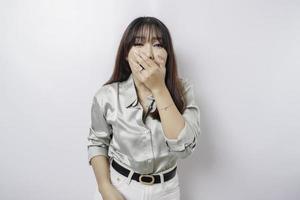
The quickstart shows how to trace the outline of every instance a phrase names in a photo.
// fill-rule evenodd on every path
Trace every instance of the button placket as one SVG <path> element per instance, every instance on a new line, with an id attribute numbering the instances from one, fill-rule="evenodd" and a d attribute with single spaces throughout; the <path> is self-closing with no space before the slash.
<path id="1" fill-rule="evenodd" d="M 146 145 L 148 145 L 146 146 L 150 145 L 150 150 L 148 151 L 150 151 L 148 155 L 147 153 L 147 157 L 150 159 L 145 160 L 145 162 L 146 168 L 150 170 L 151 171 L 153 171 L 153 154 L 150 153 L 152 150 L 153 152 L 152 148 L 151 143 L 152 145 L 151 138 L 151 134 L 150 136 L 151 130 L 147 129 L 145 129 L 144 132 L 145 136 L 144 134 L 145 141 L 144 139 Z"/>

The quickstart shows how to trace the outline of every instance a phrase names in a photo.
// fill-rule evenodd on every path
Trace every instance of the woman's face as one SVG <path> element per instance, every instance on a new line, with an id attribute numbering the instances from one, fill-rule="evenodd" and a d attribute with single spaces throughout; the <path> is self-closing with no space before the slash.
<path id="1" fill-rule="evenodd" d="M 145 37 L 141 37 L 137 36 L 135 40 L 134 44 L 129 51 L 127 59 L 129 63 L 132 72 L 137 70 L 136 69 L 137 65 L 135 65 L 136 61 L 134 53 L 133 54 L 134 51 L 138 53 L 142 52 L 148 57 L 152 57 L 155 62 L 160 66 L 165 68 L 166 63 L 167 59 L 167 52 L 162 46 L 158 39 L 154 36 L 155 37 L 151 37 L 146 41 Z"/>

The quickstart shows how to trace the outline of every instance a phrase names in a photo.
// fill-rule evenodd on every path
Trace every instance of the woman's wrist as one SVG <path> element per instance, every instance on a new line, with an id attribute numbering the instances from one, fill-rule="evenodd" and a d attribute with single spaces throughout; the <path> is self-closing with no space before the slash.
<path id="1" fill-rule="evenodd" d="M 158 97 L 167 92 L 168 92 L 168 89 L 166 85 L 164 85 L 164 86 L 151 91 L 155 99 L 155 97 Z"/>
<path id="2" fill-rule="evenodd" d="M 113 186 L 111 183 L 112 182 L 106 181 L 101 183 L 100 183 L 98 187 L 99 192 L 102 194 L 103 192 L 108 190 L 109 188 Z"/>

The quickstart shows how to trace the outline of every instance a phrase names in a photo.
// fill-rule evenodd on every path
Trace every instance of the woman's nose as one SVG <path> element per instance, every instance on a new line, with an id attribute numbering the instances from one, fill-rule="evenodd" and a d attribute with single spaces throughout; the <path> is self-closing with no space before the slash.
<path id="1" fill-rule="evenodd" d="M 153 59 L 154 58 L 153 53 L 152 45 L 151 45 L 148 43 L 146 43 L 143 48 L 143 53 L 144 51 L 145 55 L 151 59 Z"/>

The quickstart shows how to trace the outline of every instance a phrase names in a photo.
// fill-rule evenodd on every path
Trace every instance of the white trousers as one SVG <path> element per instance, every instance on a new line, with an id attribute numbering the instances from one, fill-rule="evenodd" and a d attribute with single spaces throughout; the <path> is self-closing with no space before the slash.
<path id="1" fill-rule="evenodd" d="M 110 176 L 112 184 L 118 189 L 125 198 L 125 200 L 180 200 L 180 191 L 179 180 L 177 170 L 175 176 L 171 179 L 165 182 L 148 185 L 138 182 L 134 180 L 130 180 L 131 175 L 133 172 L 132 170 L 130 174 L 127 178 L 121 174 L 114 169 L 110 163 Z M 94 200 L 103 200 L 102 196 L 97 187 L 95 189 Z M 173 169 L 173 168 L 163 172 L 165 173 Z M 158 175 L 160 175 L 162 181 L 162 173 Z"/>

